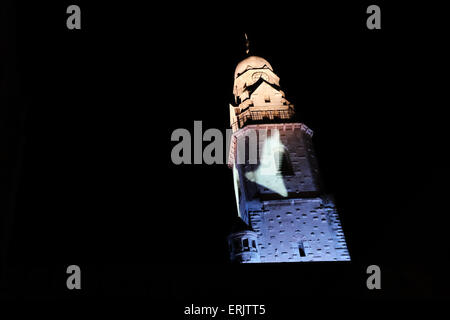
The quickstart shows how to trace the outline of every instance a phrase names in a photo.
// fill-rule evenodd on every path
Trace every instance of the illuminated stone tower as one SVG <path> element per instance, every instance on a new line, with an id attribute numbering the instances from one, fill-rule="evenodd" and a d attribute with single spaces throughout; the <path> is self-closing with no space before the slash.
<path id="1" fill-rule="evenodd" d="M 265 262 L 342 261 L 350 260 L 342 228 L 332 199 L 321 193 L 317 165 L 311 140 L 313 133 L 307 126 L 294 120 L 294 107 L 286 98 L 279 86 L 279 77 L 274 73 L 270 63 L 261 57 L 249 56 L 237 65 L 234 76 L 234 104 L 230 105 L 230 122 L 233 132 L 230 145 L 228 163 L 233 171 L 236 197 L 239 219 L 228 239 L 231 260 L 240 263 Z"/>

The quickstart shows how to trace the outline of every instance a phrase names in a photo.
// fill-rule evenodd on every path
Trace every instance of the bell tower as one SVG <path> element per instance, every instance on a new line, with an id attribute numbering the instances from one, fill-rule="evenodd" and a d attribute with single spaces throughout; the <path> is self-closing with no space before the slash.
<path id="1" fill-rule="evenodd" d="M 280 87 L 280 80 L 267 60 L 256 56 L 249 56 L 237 65 L 234 75 L 234 103 L 230 105 L 230 123 L 233 133 L 230 143 L 228 163 L 233 172 L 238 217 L 238 221 L 228 239 L 231 261 L 243 263 L 327 261 L 349 261 L 350 259 L 341 225 L 332 199 L 321 192 L 318 168 L 312 142 L 313 131 L 302 123 L 295 121 L 295 108 L 286 98 Z"/>

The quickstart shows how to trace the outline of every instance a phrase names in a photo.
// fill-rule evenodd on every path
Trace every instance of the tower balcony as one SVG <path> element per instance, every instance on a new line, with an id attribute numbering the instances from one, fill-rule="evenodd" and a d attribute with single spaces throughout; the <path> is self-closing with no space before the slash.
<path id="1" fill-rule="evenodd" d="M 240 129 L 249 124 L 273 123 L 277 123 L 284 122 L 291 119 L 295 116 L 295 111 L 293 105 L 281 105 L 283 106 L 266 107 L 268 106 L 261 107 L 257 107 L 251 106 L 239 112 L 239 111 L 235 112 L 238 113 L 233 117 L 231 125 L 233 132 L 235 132 Z"/>

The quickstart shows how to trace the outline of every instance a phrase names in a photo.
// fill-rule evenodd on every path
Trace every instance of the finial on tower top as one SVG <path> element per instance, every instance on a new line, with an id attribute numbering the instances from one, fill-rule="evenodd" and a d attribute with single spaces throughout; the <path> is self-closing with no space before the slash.
<path id="1" fill-rule="evenodd" d="M 249 41 L 248 37 L 246 33 L 244 33 L 246 42 L 246 54 L 248 55 L 250 50 L 249 47 Z"/>

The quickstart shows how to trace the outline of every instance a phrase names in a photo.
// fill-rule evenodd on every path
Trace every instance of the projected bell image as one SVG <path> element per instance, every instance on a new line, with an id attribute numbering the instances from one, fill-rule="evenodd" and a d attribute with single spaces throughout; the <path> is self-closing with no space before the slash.
<path id="1" fill-rule="evenodd" d="M 278 130 L 274 130 L 273 135 L 265 140 L 262 149 L 260 164 L 255 171 L 246 172 L 245 176 L 248 180 L 257 184 L 262 187 L 272 191 L 285 198 L 288 194 L 287 189 L 285 185 L 283 175 L 287 174 L 287 165 L 288 167 L 287 153 L 284 146 L 280 140 Z"/>

